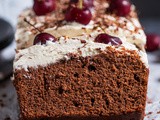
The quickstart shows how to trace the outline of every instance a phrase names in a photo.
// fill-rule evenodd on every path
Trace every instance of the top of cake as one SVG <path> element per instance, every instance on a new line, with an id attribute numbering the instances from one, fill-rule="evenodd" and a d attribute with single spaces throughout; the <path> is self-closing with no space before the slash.
<path id="1" fill-rule="evenodd" d="M 23 69 L 27 70 L 30 66 L 31 67 L 45 66 L 49 64 L 55 63 L 61 60 L 68 60 L 72 58 L 72 55 L 79 57 L 79 56 L 83 57 L 92 56 L 99 54 L 108 50 L 112 49 L 120 53 L 122 52 L 126 54 L 126 56 L 131 55 L 138 54 L 142 62 L 148 67 L 148 63 L 146 54 L 144 50 L 144 47 L 146 43 L 146 37 L 142 28 L 139 22 L 135 11 L 135 7 L 131 4 L 131 10 L 127 16 L 120 16 L 116 14 L 107 11 L 110 5 L 109 1 L 103 0 L 94 0 L 94 6 L 89 9 L 92 15 L 92 19 L 86 24 L 81 24 L 83 23 L 73 21 L 69 22 L 66 19 L 66 15 L 65 11 L 70 11 L 69 8 L 72 7 L 67 0 L 58 0 L 56 10 L 50 13 L 45 15 L 37 16 L 32 9 L 27 9 L 20 15 L 18 24 L 18 28 L 16 33 L 17 49 L 21 49 L 23 50 L 18 50 L 16 56 L 14 66 L 15 69 Z M 39 41 L 39 34 L 42 38 L 47 36 L 48 41 Z"/>
<path id="2" fill-rule="evenodd" d="M 38 16 L 36 16 L 36 15 L 32 9 L 27 9 L 23 11 L 18 20 L 17 30 L 16 35 L 17 49 L 21 49 L 29 47 L 33 45 L 33 43 L 35 36 L 39 33 L 34 27 L 30 25 L 26 22 L 24 22 L 24 18 L 26 20 L 37 28 L 43 32 L 45 32 L 49 33 L 53 35 L 57 38 L 64 36 L 71 38 L 80 38 L 84 36 L 82 35 L 87 35 L 89 36 L 92 32 L 96 31 L 95 36 L 101 33 L 105 32 L 110 35 L 118 37 L 125 37 L 127 41 L 135 45 L 142 50 L 144 50 L 144 47 L 146 43 L 146 37 L 140 24 L 136 14 L 134 5 L 131 6 L 131 12 L 125 17 L 119 16 L 113 13 L 108 12 L 107 9 L 110 5 L 108 1 L 104 0 L 95 0 L 94 3 L 94 7 L 90 8 L 93 17 L 89 24 L 85 25 L 75 22 L 67 22 L 65 19 L 65 11 L 67 11 L 69 4 L 69 0 L 59 0 L 58 2 L 57 0 L 57 5 L 56 10 L 46 15 Z"/>

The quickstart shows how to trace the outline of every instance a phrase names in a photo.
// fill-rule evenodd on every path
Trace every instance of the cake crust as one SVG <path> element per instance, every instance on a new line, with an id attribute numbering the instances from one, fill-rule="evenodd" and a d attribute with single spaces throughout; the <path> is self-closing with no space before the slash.
<path id="1" fill-rule="evenodd" d="M 125 52 L 121 52 L 111 48 L 111 49 L 94 56 L 85 57 L 76 57 L 75 55 L 71 55 L 71 59 L 67 61 L 63 60 L 57 63 L 49 65 L 45 67 L 40 66 L 37 68 L 28 67 L 28 71 L 23 70 L 15 70 L 15 77 L 14 84 L 17 90 L 20 107 L 21 115 L 21 119 L 26 120 L 30 119 L 31 120 L 53 120 L 51 119 L 60 120 L 87 119 L 96 120 L 102 120 L 106 119 L 111 120 L 142 120 L 144 116 L 145 104 L 148 79 L 148 70 L 144 64 L 140 59 L 139 55 L 134 51 L 127 51 L 131 53 L 129 55 Z"/>

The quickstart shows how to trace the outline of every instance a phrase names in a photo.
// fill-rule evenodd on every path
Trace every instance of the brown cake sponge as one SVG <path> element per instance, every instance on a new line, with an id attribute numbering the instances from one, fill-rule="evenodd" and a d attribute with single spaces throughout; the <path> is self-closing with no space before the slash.
<path id="1" fill-rule="evenodd" d="M 62 60 L 62 61 L 44 67 L 40 66 L 36 68 L 29 67 L 27 72 L 23 69 L 19 70 L 15 70 L 14 76 L 15 76 L 14 84 L 17 90 L 20 107 L 20 114 L 21 120 L 90 120 L 143 120 L 145 107 L 146 95 L 148 79 L 148 75 L 149 71 L 141 60 L 139 56 L 136 51 L 125 51 L 120 52 L 113 49 L 110 49 L 97 55 L 83 58 L 84 57 L 77 57 L 73 55 L 71 59 L 67 61 Z"/>

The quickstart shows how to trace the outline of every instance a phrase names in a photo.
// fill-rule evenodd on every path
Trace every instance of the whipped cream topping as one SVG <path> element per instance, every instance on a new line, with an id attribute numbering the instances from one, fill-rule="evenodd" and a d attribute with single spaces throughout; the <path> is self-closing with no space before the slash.
<path id="1" fill-rule="evenodd" d="M 90 35 L 88 34 L 92 34 L 93 31 L 98 30 L 97 35 L 105 31 L 107 34 L 118 37 L 122 37 L 125 36 L 127 41 L 131 43 L 136 45 L 139 48 L 143 50 L 146 43 L 146 37 L 142 28 L 134 11 L 135 9 L 133 5 L 131 14 L 134 14 L 125 18 L 127 17 L 121 17 L 110 14 L 105 13 L 107 6 L 108 8 L 108 3 L 105 1 L 107 0 L 101 1 L 106 4 L 99 3 L 101 2 L 97 0 L 95 2 L 95 10 L 92 10 L 93 16 L 93 20 L 87 25 L 82 25 L 78 23 L 72 22 L 74 23 L 69 23 L 65 21 L 64 20 L 64 13 L 60 13 L 58 14 L 57 12 L 58 10 L 51 14 L 44 16 L 35 16 L 34 12 L 30 9 L 24 11 L 19 18 L 18 27 L 16 34 L 17 48 L 21 49 L 29 47 L 33 45 L 33 41 L 35 37 L 38 33 L 33 27 L 24 22 L 24 18 L 25 18 L 32 24 L 36 27 L 40 29 L 44 32 L 45 32 L 49 33 L 58 38 L 59 37 L 66 36 L 72 38 L 78 38 L 84 35 L 85 34 Z M 64 21 L 60 23 L 60 25 L 56 23 L 60 20 Z M 104 11 L 100 14 L 99 11 Z M 57 17 L 57 13 L 60 17 Z"/>
<path id="2" fill-rule="evenodd" d="M 131 14 L 127 17 L 120 17 L 113 14 L 108 14 L 105 12 L 107 7 L 108 7 L 108 3 L 104 0 L 95 0 L 95 7 L 92 11 L 93 17 L 92 21 L 87 25 L 84 25 L 74 22 L 71 23 L 64 20 L 64 14 L 61 7 L 53 13 L 43 16 L 35 16 L 34 12 L 30 9 L 24 11 L 19 18 L 16 35 L 17 49 L 22 49 L 17 52 L 14 64 L 14 69 L 23 69 L 28 70 L 29 67 L 47 66 L 49 64 L 53 64 L 62 60 L 69 60 L 70 58 L 69 54 L 73 54 L 84 57 L 89 56 L 93 56 L 98 54 L 102 51 L 106 52 L 105 51 L 111 47 L 118 51 L 124 51 L 125 54 L 132 54 L 126 50 L 135 51 L 140 57 L 142 62 L 148 67 L 147 55 L 144 50 L 144 46 L 146 43 L 146 37 L 142 28 L 138 20 L 136 13 L 134 11 L 135 9 L 133 5 Z M 53 43 L 48 41 L 46 45 L 33 45 L 33 41 L 35 37 L 38 33 L 36 29 L 24 22 L 24 18 L 32 24 L 43 32 L 49 33 L 56 37 L 59 40 Z M 118 37 L 122 40 L 123 44 L 118 47 L 112 46 L 111 44 L 95 43 L 94 40 L 101 33 L 106 33 L 112 36 Z M 86 42 L 82 42 L 83 39 Z M 64 0 L 59 0 L 62 2 Z"/>
<path id="3" fill-rule="evenodd" d="M 50 64 L 54 64 L 55 63 L 60 61 L 58 60 L 69 60 L 70 58 L 69 54 L 75 54 L 76 56 L 80 56 L 84 57 L 97 55 L 98 54 L 102 51 L 104 51 L 111 47 L 117 50 L 118 51 L 125 51 L 126 54 L 131 54 L 125 50 L 132 50 L 136 51 L 139 55 L 144 64 L 148 67 L 147 57 L 145 52 L 141 51 L 138 50 L 134 45 L 127 42 L 123 41 L 123 44 L 118 47 L 112 46 L 111 44 L 95 43 L 92 38 L 84 42 L 84 40 L 82 43 L 82 40 L 77 38 L 73 39 L 65 38 L 66 37 L 62 37 L 58 40 L 60 41 L 53 42 L 55 43 L 49 41 L 46 45 L 38 45 L 32 46 L 26 49 L 20 50 L 17 53 L 15 59 L 14 65 L 14 69 L 24 69 L 27 71 L 29 67 L 37 68 L 39 66 L 46 66 Z"/>

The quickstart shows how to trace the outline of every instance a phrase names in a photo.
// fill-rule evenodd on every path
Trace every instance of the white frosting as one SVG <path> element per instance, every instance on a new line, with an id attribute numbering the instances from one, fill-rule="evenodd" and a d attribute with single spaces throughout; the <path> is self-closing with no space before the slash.
<path id="1" fill-rule="evenodd" d="M 54 42 L 49 42 L 45 45 L 38 45 L 32 46 L 28 48 L 23 50 L 19 50 L 16 56 L 14 64 L 14 69 L 23 69 L 28 70 L 28 67 L 35 67 L 35 68 L 39 66 L 46 66 L 49 64 L 55 63 L 59 61 L 60 60 L 65 59 L 69 60 L 71 58 L 67 55 L 71 53 L 82 57 L 91 56 L 98 54 L 99 54 L 100 51 L 96 49 L 101 49 L 102 51 L 107 50 L 107 47 L 111 47 L 114 48 L 119 51 L 123 51 L 125 49 L 121 49 L 124 48 L 128 50 L 135 50 L 141 57 L 141 59 L 148 68 L 148 66 L 147 57 L 145 52 L 141 51 L 139 53 L 139 50 L 133 45 L 127 42 L 123 41 L 123 44 L 119 47 L 117 48 L 109 44 L 96 43 L 91 40 L 87 40 L 86 43 L 81 43 L 81 40 L 77 39 L 70 39 L 62 37 L 57 42 L 53 43 Z M 128 54 L 130 54 L 129 51 Z M 127 53 L 126 50 L 125 52 Z"/>

